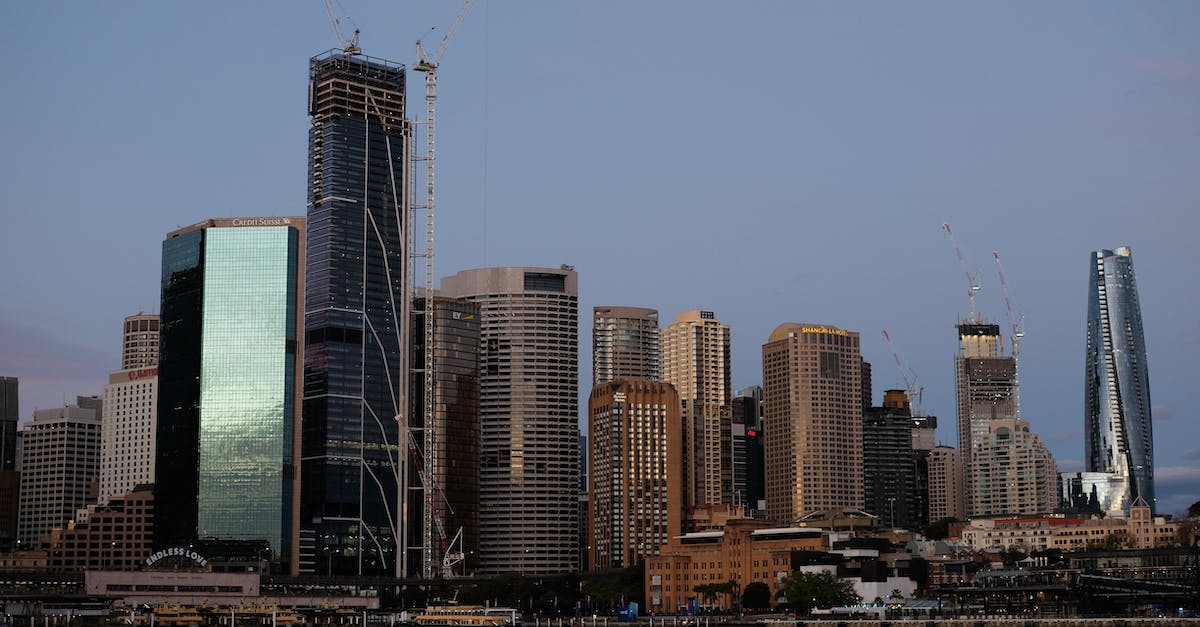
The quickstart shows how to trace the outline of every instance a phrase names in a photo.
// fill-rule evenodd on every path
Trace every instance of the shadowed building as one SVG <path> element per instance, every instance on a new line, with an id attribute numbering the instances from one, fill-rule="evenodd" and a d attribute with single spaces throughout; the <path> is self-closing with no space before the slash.
<path id="1" fill-rule="evenodd" d="M 966 520 L 966 490 L 962 483 L 964 475 L 961 458 L 957 449 L 947 446 L 935 446 L 930 452 L 928 463 L 929 499 L 929 521 L 935 522 L 945 519 Z"/>
<path id="2" fill-rule="evenodd" d="M 125 317 L 123 327 L 122 358 L 121 370 L 150 368 L 156 366 L 158 362 L 160 317 L 154 314 L 139 314 Z"/>
<path id="3" fill-rule="evenodd" d="M 598 306 L 593 308 L 593 386 L 610 381 L 627 379 L 662 380 L 662 349 L 657 310 L 637 307 Z"/>
<path id="4" fill-rule="evenodd" d="M 913 416 L 906 392 L 899 390 L 886 390 L 882 406 L 869 408 L 863 419 L 863 462 L 865 511 L 875 514 L 886 526 L 915 529 L 928 524 L 928 452 L 932 445 L 932 434 L 936 427 L 936 418 L 929 416 Z"/>
<path id="5" fill-rule="evenodd" d="M 35 411 L 34 419 L 23 427 L 21 439 L 21 464 L 17 539 L 26 548 L 37 548 L 55 527 L 65 527 L 79 509 L 85 506 L 98 475 L 102 402 L 99 397 L 78 397 L 76 405 L 60 408 Z"/>

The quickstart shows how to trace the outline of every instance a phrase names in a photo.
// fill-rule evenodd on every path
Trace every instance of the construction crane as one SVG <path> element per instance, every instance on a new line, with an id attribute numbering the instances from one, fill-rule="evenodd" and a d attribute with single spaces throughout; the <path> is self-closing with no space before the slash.
<path id="1" fill-rule="evenodd" d="M 338 17 L 331 0 L 325 0 L 325 6 L 332 26 L 338 41 L 339 47 L 342 49 L 345 56 L 362 55 L 362 51 L 358 44 L 360 33 L 359 29 L 355 28 L 352 39 L 348 42 L 344 37 Z"/>
<path id="2" fill-rule="evenodd" d="M 1007 312 L 1011 335 L 1012 353 L 1014 364 L 1013 391 L 1016 417 L 1020 417 L 1019 377 L 1019 370 L 1018 366 L 1020 341 L 1024 334 L 1024 315 L 1015 313 L 1012 301 L 1011 295 L 998 251 L 993 251 L 993 255 L 999 277 Z"/>
<path id="3" fill-rule="evenodd" d="M 474 5 L 475 0 L 467 0 L 444 36 L 438 49 L 431 57 L 419 39 L 416 43 L 417 60 L 411 69 L 425 75 L 426 97 L 426 116 L 423 122 L 426 142 L 424 155 L 413 155 L 413 167 L 418 160 L 425 163 L 424 202 L 416 202 L 416 185 L 409 186 L 414 197 L 410 204 L 413 213 L 412 224 L 417 223 L 416 212 L 424 211 L 425 233 L 424 248 L 417 251 L 414 232 L 413 257 L 422 259 L 424 267 L 423 285 L 416 285 L 417 274 L 413 273 L 414 293 L 423 292 L 424 336 L 424 401 L 423 414 L 424 467 L 437 469 L 439 460 L 433 410 L 437 404 L 434 365 L 435 344 L 434 261 L 435 243 L 434 239 L 436 150 L 435 136 L 437 71 L 441 60 L 452 40 Z M 443 520 L 437 506 L 436 487 L 430 480 L 426 471 L 421 476 L 426 497 L 423 526 L 423 573 L 426 578 L 434 577 L 433 546 L 435 532 L 445 545 L 446 551 L 442 559 L 442 576 L 450 576 L 453 565 L 463 560 L 462 551 L 454 552 L 454 541 L 447 542 Z M 454 540 L 461 542 L 461 528 Z"/>
<path id="4" fill-rule="evenodd" d="M 911 412 L 913 416 L 923 416 L 921 405 L 923 398 L 923 387 L 919 387 L 919 382 L 915 374 L 904 367 L 888 331 L 884 329 L 882 334 L 890 350 L 896 365 L 904 382 L 911 407 Z"/>
<path id="5" fill-rule="evenodd" d="M 967 264 L 952 230 L 948 222 L 944 222 L 943 227 L 950 239 L 955 251 L 961 269 L 967 279 L 968 287 L 968 294 L 970 305 L 970 316 L 967 322 L 976 323 L 980 322 L 976 310 L 975 297 L 981 288 L 979 281 L 978 272 L 973 276 L 970 272 Z"/>

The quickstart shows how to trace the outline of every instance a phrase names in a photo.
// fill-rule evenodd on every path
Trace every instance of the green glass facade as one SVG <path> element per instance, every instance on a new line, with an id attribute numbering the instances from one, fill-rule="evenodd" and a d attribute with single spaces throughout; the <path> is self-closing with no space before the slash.
<path id="1" fill-rule="evenodd" d="M 289 560 L 295 531 L 295 428 L 298 422 L 297 321 L 301 280 L 303 232 L 295 226 L 241 226 L 249 220 L 220 221 L 222 228 L 210 222 L 183 234 L 176 233 L 164 243 L 162 375 L 182 385 L 160 387 L 159 410 L 160 435 L 156 471 L 156 491 L 179 505 L 155 531 L 160 546 L 197 538 L 268 541 L 276 560 Z M 186 307 L 170 306 L 181 297 L 177 290 L 186 290 Z"/>

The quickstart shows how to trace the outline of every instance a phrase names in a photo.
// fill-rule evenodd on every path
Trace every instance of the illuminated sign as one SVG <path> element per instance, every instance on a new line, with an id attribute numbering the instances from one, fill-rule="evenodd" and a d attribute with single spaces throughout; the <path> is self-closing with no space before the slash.
<path id="1" fill-rule="evenodd" d="M 616 392 L 614 395 L 614 402 L 626 402 L 626 394 L 623 392 Z"/>
<path id="2" fill-rule="evenodd" d="M 710 311 L 700 311 L 700 318 L 703 320 L 714 320 L 715 316 L 714 312 Z"/>
<path id="3" fill-rule="evenodd" d="M 829 334 L 843 336 L 848 336 L 848 331 L 840 329 L 827 327 L 801 327 L 801 333 L 810 333 Z"/>
<path id="4" fill-rule="evenodd" d="M 158 368 L 156 367 L 143 369 L 133 370 L 129 371 L 128 376 L 129 381 L 150 377 L 158 376 Z"/>
<path id="5" fill-rule="evenodd" d="M 232 226 L 236 227 L 253 226 L 286 226 L 291 224 L 290 218 L 250 218 L 244 219 L 238 218 L 231 221 Z"/>
<path id="6" fill-rule="evenodd" d="M 208 560 L 190 548 L 177 547 L 173 547 L 158 551 L 149 556 L 144 562 L 146 566 L 152 566 L 164 559 L 172 557 L 179 557 L 190 560 L 199 567 L 203 568 L 208 566 Z"/>

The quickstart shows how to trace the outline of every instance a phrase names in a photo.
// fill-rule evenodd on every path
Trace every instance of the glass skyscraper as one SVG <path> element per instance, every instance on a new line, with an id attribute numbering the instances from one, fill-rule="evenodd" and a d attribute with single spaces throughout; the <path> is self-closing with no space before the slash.
<path id="1" fill-rule="evenodd" d="M 1085 441 L 1086 471 L 1110 475 L 1103 483 L 1110 489 L 1099 492 L 1102 501 L 1099 505 L 1103 511 L 1126 510 L 1139 497 L 1155 508 L 1151 406 L 1143 327 L 1130 248 L 1122 247 L 1115 250 L 1102 250 L 1091 253 L 1085 365 Z"/>
<path id="2" fill-rule="evenodd" d="M 274 560 L 295 568 L 297 490 L 295 453 L 301 371 L 298 367 L 300 294 L 303 289 L 303 218 L 243 218 L 211 220 L 170 233 L 163 244 L 157 447 L 155 465 L 156 543 L 159 547 L 185 545 L 196 538 L 269 541 Z"/>
<path id="3" fill-rule="evenodd" d="M 310 59 L 307 278 L 305 298 L 304 407 L 301 521 L 302 571 L 340 575 L 402 575 L 415 573 L 396 545 L 403 542 L 406 491 L 399 488 L 411 481 L 405 470 L 408 448 L 402 445 L 408 403 L 408 342 L 404 340 L 409 307 L 408 187 L 407 183 L 409 126 L 405 118 L 405 66 L 335 50 Z"/>

